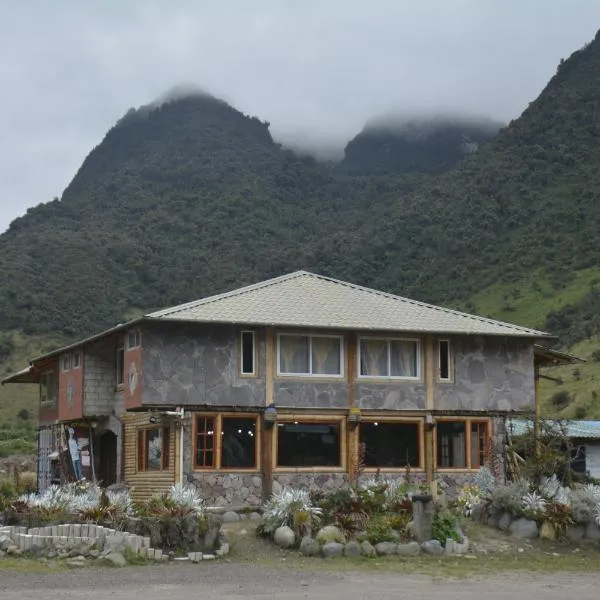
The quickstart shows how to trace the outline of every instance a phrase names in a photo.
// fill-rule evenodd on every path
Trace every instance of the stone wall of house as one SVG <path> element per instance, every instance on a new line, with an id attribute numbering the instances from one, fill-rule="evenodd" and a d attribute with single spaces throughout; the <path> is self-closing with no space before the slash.
<path id="1" fill-rule="evenodd" d="M 348 474 L 345 472 L 278 472 L 274 472 L 273 475 L 272 489 L 274 493 L 285 487 L 301 488 L 313 491 L 331 492 L 344 487 L 348 484 Z"/>
<path id="2" fill-rule="evenodd" d="M 348 385 L 346 381 L 334 382 L 321 382 L 301 381 L 284 378 L 274 380 L 274 402 L 277 407 L 325 408 L 348 408 Z"/>
<path id="3" fill-rule="evenodd" d="M 187 474 L 187 481 L 198 489 L 207 506 L 220 507 L 226 507 L 234 510 L 246 507 L 256 508 L 262 504 L 263 489 L 262 491 L 263 479 L 261 473 L 246 473 L 192 472 Z"/>
<path id="4" fill-rule="evenodd" d="M 84 352 L 84 371 L 83 380 L 84 402 L 83 410 L 85 416 L 109 415 L 114 410 L 122 415 L 122 398 L 120 408 L 115 388 L 115 354 L 116 348 L 114 338 L 108 337 L 96 341 L 86 346 Z"/>
<path id="5" fill-rule="evenodd" d="M 434 393 L 434 405 L 436 410 L 461 411 L 486 411 L 499 412 L 519 411 L 533 409 L 535 396 L 534 377 L 533 341 L 527 339 L 472 336 L 451 338 L 451 345 L 454 362 L 454 381 L 447 383 L 436 383 Z"/>
<path id="6" fill-rule="evenodd" d="M 182 324 L 170 322 L 146 324 L 143 331 L 142 368 L 143 392 L 142 404 L 147 405 L 174 406 L 179 405 L 187 406 L 192 405 L 242 407 L 263 407 L 265 403 L 265 391 L 264 336 L 261 331 L 256 331 L 258 342 L 258 377 L 240 377 L 239 329 L 229 325 Z"/>
<path id="7" fill-rule="evenodd" d="M 385 383 L 358 383 L 356 387 L 356 396 L 359 407 L 363 409 L 380 410 L 424 410 L 426 407 L 426 388 L 423 382 L 418 382 L 412 383 L 401 381 L 403 382 Z"/>

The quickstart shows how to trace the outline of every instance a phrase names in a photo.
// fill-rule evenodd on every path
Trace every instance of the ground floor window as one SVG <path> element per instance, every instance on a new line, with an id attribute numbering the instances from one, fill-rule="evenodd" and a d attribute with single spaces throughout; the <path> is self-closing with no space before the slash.
<path id="1" fill-rule="evenodd" d="M 169 464 L 170 430 L 168 427 L 144 428 L 138 431 L 138 471 L 155 471 L 168 470 Z"/>
<path id="2" fill-rule="evenodd" d="M 488 422 L 455 420 L 457 421 L 438 421 L 437 426 L 437 468 L 470 469 L 477 469 L 487 463 L 488 429 Z"/>
<path id="3" fill-rule="evenodd" d="M 420 467 L 420 448 L 421 444 L 420 425 L 415 422 L 383 422 L 376 421 L 367 423 L 360 423 L 360 442 L 364 450 L 364 463 L 366 467 L 388 468 L 411 467 Z"/>
<path id="4" fill-rule="evenodd" d="M 277 443 L 276 466 L 281 467 L 342 467 L 341 453 L 341 423 L 302 422 L 294 421 L 287 423 L 277 423 Z"/>
<path id="5" fill-rule="evenodd" d="M 195 422 L 195 467 L 201 469 L 256 469 L 258 464 L 257 457 L 257 416 L 240 415 L 197 415 Z"/>

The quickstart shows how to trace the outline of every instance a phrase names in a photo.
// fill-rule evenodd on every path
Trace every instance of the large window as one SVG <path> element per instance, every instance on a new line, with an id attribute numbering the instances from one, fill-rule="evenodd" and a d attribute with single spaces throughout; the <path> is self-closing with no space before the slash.
<path id="1" fill-rule="evenodd" d="M 257 374 L 256 370 L 255 333 L 254 331 L 242 331 L 240 341 L 240 367 L 242 375 L 252 376 Z"/>
<path id="2" fill-rule="evenodd" d="M 360 443 L 364 445 L 364 463 L 366 467 L 389 468 L 394 468 L 410 466 L 420 468 L 420 425 L 415 422 L 376 422 L 360 423 Z"/>
<path id="3" fill-rule="evenodd" d="M 170 429 L 166 427 L 157 427 L 138 430 L 138 471 L 154 471 L 169 470 L 169 464 Z"/>
<path id="4" fill-rule="evenodd" d="M 323 423 L 301 422 L 277 423 L 277 457 L 276 466 L 281 467 L 341 467 L 341 423 Z"/>
<path id="5" fill-rule="evenodd" d="M 439 421 L 437 425 L 437 464 L 439 468 L 462 469 L 477 469 L 486 464 L 488 437 L 488 423 L 477 421 Z"/>
<path id="6" fill-rule="evenodd" d="M 282 334 L 278 335 L 278 375 L 330 376 L 339 377 L 343 375 L 343 338 L 338 336 L 309 336 Z"/>
<path id="7" fill-rule="evenodd" d="M 58 392 L 58 382 L 55 370 L 51 370 L 43 373 L 40 379 L 40 403 L 55 404 L 57 400 Z"/>
<path id="8" fill-rule="evenodd" d="M 195 467 L 199 469 L 257 469 L 257 417 L 253 416 L 221 415 L 196 415 Z"/>
<path id="9" fill-rule="evenodd" d="M 115 362 L 115 381 L 117 387 L 122 387 L 124 384 L 124 343 L 123 339 L 120 339 L 117 345 L 116 351 Z"/>
<path id="10" fill-rule="evenodd" d="M 411 379 L 418 379 L 420 375 L 419 341 L 411 339 L 383 339 L 361 338 L 359 346 L 359 369 L 360 377 Z"/>

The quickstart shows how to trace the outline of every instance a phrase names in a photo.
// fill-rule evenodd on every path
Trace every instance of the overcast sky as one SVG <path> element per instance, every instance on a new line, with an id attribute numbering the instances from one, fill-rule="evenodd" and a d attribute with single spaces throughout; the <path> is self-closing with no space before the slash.
<path id="1" fill-rule="evenodd" d="M 90 150 L 128 108 L 148 103 L 178 83 L 196 84 L 246 112 L 271 122 L 272 134 L 282 142 L 294 138 L 342 145 L 372 117 L 391 110 L 404 111 L 427 108 L 469 112 L 504 120 L 517 117 L 555 72 L 558 61 L 591 40 L 600 26 L 600 0 L 169 0 L 104 0 L 95 3 L 78 0 L 0 0 L 0 232 L 27 208 L 60 195 Z"/>

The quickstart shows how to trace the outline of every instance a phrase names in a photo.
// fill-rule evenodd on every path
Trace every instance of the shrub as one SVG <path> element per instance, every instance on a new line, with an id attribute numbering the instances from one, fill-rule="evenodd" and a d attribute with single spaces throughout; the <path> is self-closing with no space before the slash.
<path id="1" fill-rule="evenodd" d="M 481 491 L 483 495 L 489 495 L 495 489 L 496 485 L 496 480 L 490 469 L 486 466 L 482 466 L 477 473 L 474 479 L 474 483 Z"/>
<path id="2" fill-rule="evenodd" d="M 474 507 L 483 502 L 485 497 L 480 487 L 476 485 L 468 485 L 463 487 L 457 500 L 457 504 L 460 510 L 460 512 L 466 516 L 471 516 Z"/>
<path id="3" fill-rule="evenodd" d="M 574 521 L 578 523 L 587 523 L 593 520 L 597 501 L 587 488 L 580 488 L 573 491 L 571 495 L 571 508 Z"/>
<path id="4" fill-rule="evenodd" d="M 522 514 L 523 507 L 522 502 L 523 496 L 529 492 L 529 484 L 523 480 L 519 480 L 504 486 L 499 486 L 495 488 L 490 497 L 490 510 L 494 513 L 507 512 L 516 516 Z"/>
<path id="5" fill-rule="evenodd" d="M 540 494 L 534 491 L 526 493 L 523 497 L 521 501 L 522 505 L 523 513 L 528 514 L 535 518 L 545 512 L 546 506 L 546 501 Z"/>
<path id="6" fill-rule="evenodd" d="M 3 511 L 9 508 L 14 502 L 17 498 L 16 490 L 13 484 L 9 481 L 5 480 L 5 481 L 0 482 L 0 511 Z"/>
<path id="7" fill-rule="evenodd" d="M 564 537 L 568 527 L 574 523 L 572 510 L 570 506 L 557 502 L 548 502 L 544 511 L 544 519 L 552 524 L 559 538 Z"/>
<path id="8" fill-rule="evenodd" d="M 381 542 L 393 541 L 398 537 L 391 526 L 389 518 L 383 515 L 378 515 L 369 519 L 366 529 L 367 540 L 374 545 Z"/>
<path id="9" fill-rule="evenodd" d="M 295 523 L 298 527 L 301 523 L 304 530 L 313 525 L 318 523 L 322 514 L 322 508 L 313 505 L 308 491 L 304 490 L 289 488 L 283 488 L 278 492 L 274 492 L 263 508 L 263 530 L 267 533 L 273 533 L 278 527 L 286 525 L 293 528 Z M 306 513 L 306 516 L 295 516 L 299 513 Z M 298 531 L 295 533 L 303 533 Z"/>
<path id="10" fill-rule="evenodd" d="M 558 410 L 561 410 L 565 408 L 570 404 L 571 400 L 571 396 L 569 392 L 565 390 L 562 390 L 552 395 L 550 399 L 551 404 Z"/>
<path id="11" fill-rule="evenodd" d="M 462 538 L 457 530 L 457 518 L 449 512 L 444 510 L 439 510 L 435 515 L 432 526 L 432 537 L 437 540 L 444 546 L 446 545 L 446 540 L 451 539 L 462 543 Z"/>

